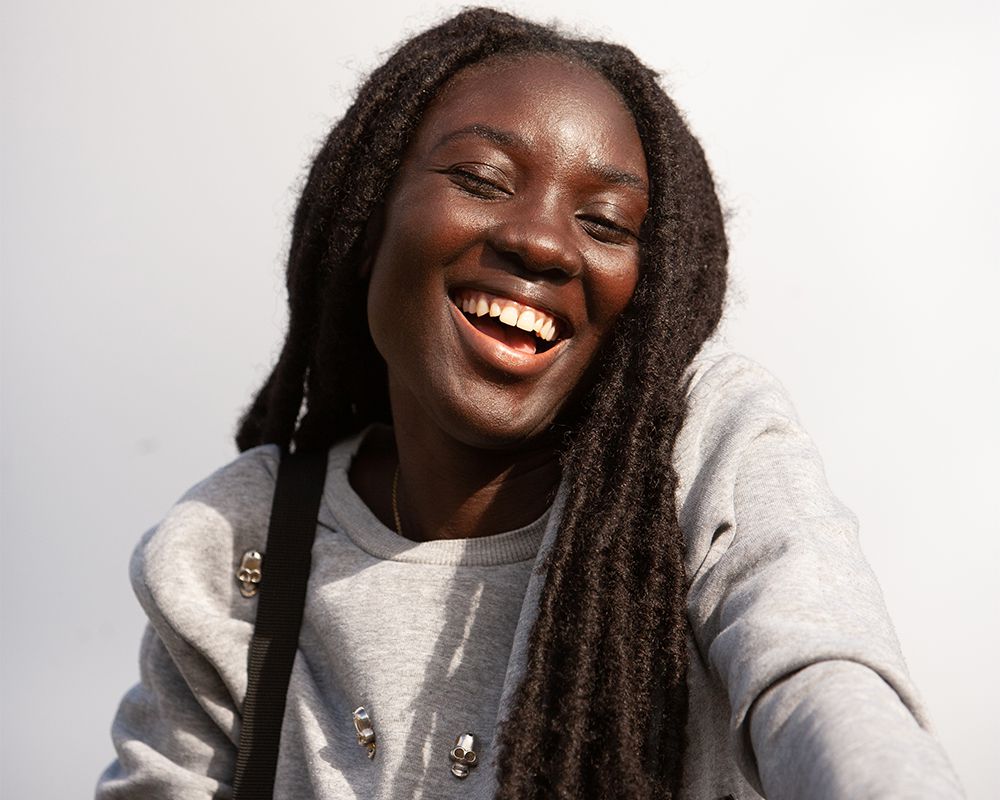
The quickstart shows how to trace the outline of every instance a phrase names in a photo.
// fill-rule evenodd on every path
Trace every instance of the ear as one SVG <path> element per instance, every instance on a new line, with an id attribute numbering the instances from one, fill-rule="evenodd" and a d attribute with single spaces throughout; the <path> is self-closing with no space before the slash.
<path id="1" fill-rule="evenodd" d="M 384 225 L 385 213 L 384 206 L 380 203 L 374 210 L 366 223 L 363 236 L 362 255 L 359 265 L 358 276 L 361 280 L 367 280 L 370 276 L 377 253 L 381 238 Z"/>

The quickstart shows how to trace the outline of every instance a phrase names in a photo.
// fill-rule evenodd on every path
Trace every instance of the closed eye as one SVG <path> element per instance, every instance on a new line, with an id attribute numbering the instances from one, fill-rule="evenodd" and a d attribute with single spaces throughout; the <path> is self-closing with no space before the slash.
<path id="1" fill-rule="evenodd" d="M 512 193 L 497 182 L 488 179 L 467 169 L 459 167 L 453 167 L 446 171 L 454 184 L 464 191 L 475 196 L 487 199 L 510 195 Z"/>
<path id="2" fill-rule="evenodd" d="M 578 217 L 585 231 L 593 238 L 599 241 L 616 244 L 625 244 L 632 240 L 638 241 L 638 235 L 629 229 L 609 219 L 591 215 L 580 215 Z"/>

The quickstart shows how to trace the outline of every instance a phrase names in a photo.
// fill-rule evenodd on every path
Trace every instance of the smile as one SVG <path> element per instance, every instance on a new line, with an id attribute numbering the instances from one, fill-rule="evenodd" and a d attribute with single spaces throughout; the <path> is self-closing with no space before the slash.
<path id="1" fill-rule="evenodd" d="M 562 337 L 561 324 L 558 319 L 544 311 L 505 297 L 471 289 L 460 289 L 453 295 L 452 302 L 479 332 L 518 352 L 533 355 L 543 353 L 552 348 Z"/>

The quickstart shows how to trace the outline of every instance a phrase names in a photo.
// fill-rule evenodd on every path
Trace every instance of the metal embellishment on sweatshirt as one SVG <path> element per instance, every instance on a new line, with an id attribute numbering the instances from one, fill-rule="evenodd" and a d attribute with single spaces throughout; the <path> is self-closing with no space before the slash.
<path id="1" fill-rule="evenodd" d="M 374 759 L 376 752 L 376 737 L 371 720 L 364 706 L 359 706 L 353 713 L 353 719 L 355 728 L 357 735 L 358 744 L 366 748 L 369 759 Z"/>
<path id="2" fill-rule="evenodd" d="M 454 775 L 459 778 L 467 778 L 471 770 L 477 763 L 477 755 L 474 750 L 475 744 L 475 736 L 470 733 L 463 733 L 456 738 L 455 745 L 450 752 L 451 770 Z"/>
<path id="3" fill-rule="evenodd" d="M 236 577 L 240 584 L 240 591 L 243 597 L 252 598 L 257 594 L 262 575 L 262 562 L 263 556 L 257 550 L 248 550 L 243 554 L 240 565 L 236 573 Z"/>

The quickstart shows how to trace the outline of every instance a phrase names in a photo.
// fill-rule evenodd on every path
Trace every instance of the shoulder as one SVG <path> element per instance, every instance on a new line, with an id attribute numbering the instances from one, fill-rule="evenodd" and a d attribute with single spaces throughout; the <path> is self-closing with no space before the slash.
<path id="1" fill-rule="evenodd" d="M 234 606 L 245 609 L 247 603 L 237 603 L 238 590 L 234 575 L 243 552 L 264 547 L 279 458 L 278 446 L 266 445 L 247 451 L 191 488 L 170 510 L 160 524 L 145 534 L 134 551 L 130 565 L 131 580 L 136 594 L 155 626 L 159 620 L 173 628 L 195 627 L 216 614 L 229 616 Z"/>
<path id="2" fill-rule="evenodd" d="M 753 359 L 732 349 L 724 340 L 711 339 L 705 343 L 688 368 L 687 379 L 688 418 L 700 422 L 707 422 L 723 414 L 758 415 L 762 412 L 772 415 L 795 417 L 794 412 L 785 387 L 773 373 Z"/>
<path id="3" fill-rule="evenodd" d="M 732 350 L 724 341 L 712 339 L 707 342 L 692 362 L 687 373 L 687 404 L 685 417 L 674 451 L 689 467 L 704 460 L 720 447 L 732 450 L 771 429 L 798 427 L 798 419 L 787 391 L 777 377 L 753 359 Z"/>
<path id="4" fill-rule="evenodd" d="M 785 387 L 772 373 L 751 358 L 734 351 L 721 341 L 710 339 L 692 362 L 687 373 L 687 403 L 684 421 L 675 443 L 673 461 L 677 477 L 676 498 L 679 519 L 686 538 L 690 575 L 705 567 L 709 549 L 722 550 L 735 532 L 734 517 L 737 482 L 749 469 L 778 467 L 772 456 L 780 452 L 782 462 L 822 473 L 822 463 L 811 440 L 802 428 Z M 779 443 L 779 449 L 761 447 L 762 442 Z M 773 463 L 761 464 L 762 459 Z"/>

